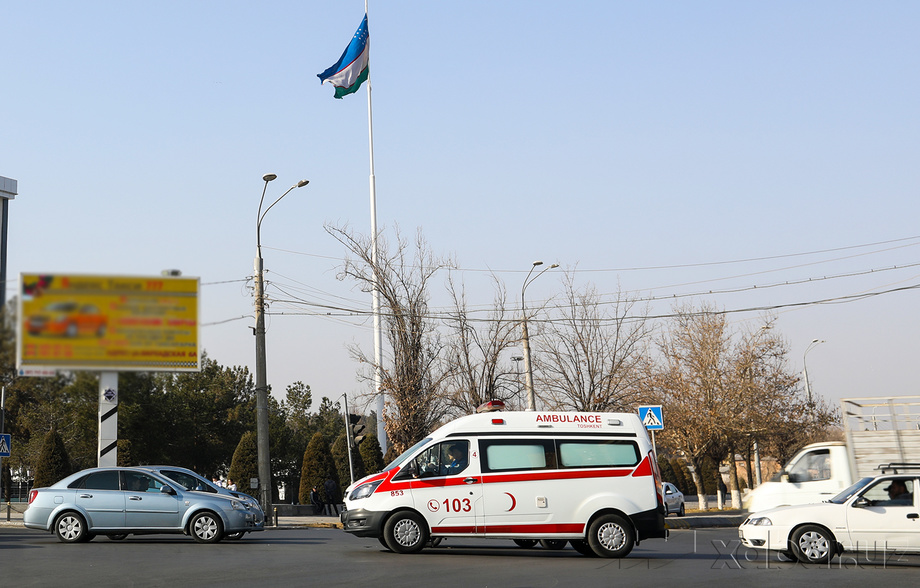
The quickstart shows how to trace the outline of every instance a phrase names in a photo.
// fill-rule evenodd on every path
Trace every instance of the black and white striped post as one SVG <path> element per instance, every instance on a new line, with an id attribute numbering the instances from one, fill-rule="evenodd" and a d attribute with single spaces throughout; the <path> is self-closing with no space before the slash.
<path id="1" fill-rule="evenodd" d="M 118 377 L 118 372 L 101 372 L 99 384 L 98 435 L 98 456 L 97 463 L 98 467 L 111 467 L 117 465 L 117 441 Z"/>

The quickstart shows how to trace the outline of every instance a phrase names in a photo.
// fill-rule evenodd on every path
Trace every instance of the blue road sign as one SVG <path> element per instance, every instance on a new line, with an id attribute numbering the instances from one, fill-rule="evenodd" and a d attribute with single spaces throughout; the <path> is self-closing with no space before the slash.
<path id="1" fill-rule="evenodd" d="M 5 457 L 10 457 L 11 453 L 11 434 L 0 434 L 0 458 Z"/>
<path id="2" fill-rule="evenodd" d="M 640 406 L 638 410 L 639 417 L 648 431 L 663 430 L 663 422 L 662 407 L 659 405 L 654 405 L 652 406 Z"/>

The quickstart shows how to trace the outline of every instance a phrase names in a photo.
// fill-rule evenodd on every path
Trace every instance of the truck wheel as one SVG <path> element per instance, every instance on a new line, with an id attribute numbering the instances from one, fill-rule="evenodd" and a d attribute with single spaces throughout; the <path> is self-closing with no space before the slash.
<path id="1" fill-rule="evenodd" d="M 836 541 L 833 535 L 825 529 L 816 525 L 805 525 L 794 532 L 792 536 L 792 550 L 796 558 L 802 563 L 823 564 L 829 562 L 836 552 Z"/>
<path id="2" fill-rule="evenodd" d="M 429 533 L 424 519 L 416 513 L 409 511 L 405 511 L 397 513 L 389 518 L 384 527 L 384 536 L 387 546 L 393 551 L 399 553 L 416 553 L 422 550 L 428 542 Z"/>
<path id="3" fill-rule="evenodd" d="M 631 525 L 619 515 L 607 514 L 599 517 L 590 525 L 587 540 L 592 549 L 598 556 L 608 558 L 622 558 L 630 553 L 634 545 L 635 540 Z"/>

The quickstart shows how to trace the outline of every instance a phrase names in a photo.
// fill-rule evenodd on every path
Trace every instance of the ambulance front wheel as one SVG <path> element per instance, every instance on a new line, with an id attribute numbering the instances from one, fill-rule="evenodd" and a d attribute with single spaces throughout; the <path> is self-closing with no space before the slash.
<path id="1" fill-rule="evenodd" d="M 631 551 L 635 542 L 634 533 L 631 525 L 619 515 L 607 514 L 599 517 L 590 525 L 587 539 L 590 546 L 596 555 L 607 558 L 621 558 L 627 556 Z"/>
<path id="2" fill-rule="evenodd" d="M 429 534 L 425 520 L 419 515 L 410 511 L 403 511 L 395 514 L 388 519 L 384 527 L 384 538 L 387 545 L 392 551 L 399 553 L 416 553 L 422 550 L 428 542 Z"/>

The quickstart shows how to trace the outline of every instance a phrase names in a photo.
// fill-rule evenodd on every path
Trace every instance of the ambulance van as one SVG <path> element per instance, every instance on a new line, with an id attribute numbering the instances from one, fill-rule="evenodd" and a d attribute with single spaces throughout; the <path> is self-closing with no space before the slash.
<path id="1" fill-rule="evenodd" d="M 379 473 L 365 477 L 346 488 L 345 509 L 341 516 L 344 530 L 358 537 L 375 537 L 387 548 L 398 553 L 414 553 L 450 537 L 507 538 L 526 548 L 540 541 L 549 548 L 563 548 L 567 541 L 581 554 L 612 558 L 625 557 L 641 540 L 667 537 L 660 476 L 646 430 L 636 414 L 527 412 L 494 412 L 465 416 L 446 424 L 402 454 Z"/>

